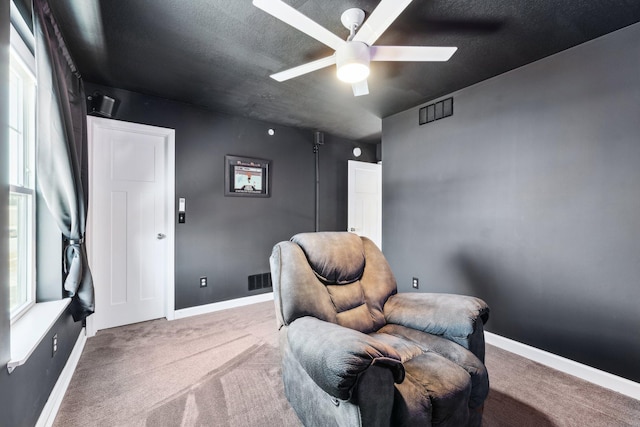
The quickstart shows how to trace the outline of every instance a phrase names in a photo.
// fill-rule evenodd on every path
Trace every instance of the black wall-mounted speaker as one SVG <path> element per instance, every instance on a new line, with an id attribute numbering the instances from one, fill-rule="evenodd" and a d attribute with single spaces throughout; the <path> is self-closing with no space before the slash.
<path id="1" fill-rule="evenodd" d="M 98 115 L 104 117 L 111 118 L 115 113 L 116 108 L 117 104 L 117 100 L 109 96 L 98 93 L 94 93 L 93 95 L 88 96 L 88 114 Z"/>

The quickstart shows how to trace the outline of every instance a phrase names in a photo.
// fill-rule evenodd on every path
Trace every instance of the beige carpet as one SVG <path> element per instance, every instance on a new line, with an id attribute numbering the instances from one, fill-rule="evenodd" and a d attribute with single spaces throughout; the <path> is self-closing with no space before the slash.
<path id="1" fill-rule="evenodd" d="M 101 331 L 87 342 L 77 368 L 54 423 L 55 427 L 92 426 L 199 426 L 300 425 L 295 414 L 286 401 L 279 376 L 276 327 L 273 303 L 269 302 L 175 321 L 157 320 Z"/>
<path id="2" fill-rule="evenodd" d="M 56 418 L 54 427 L 122 426 L 301 426 L 284 397 L 280 374 L 275 315 L 272 301 L 175 321 L 158 320 L 101 331 L 94 337 L 89 339 Z M 568 426 L 640 426 L 640 402 L 553 370 L 492 346 L 487 346 L 487 366 L 492 387 L 485 407 L 484 426 L 515 426 L 521 427 Z"/>
<path id="3" fill-rule="evenodd" d="M 489 427 L 543 427 L 552 426 L 593 427 L 640 426 L 640 401 L 595 385 L 575 377 L 549 368 L 545 366 L 496 347 L 487 344 L 486 364 L 490 380 L 490 393 L 485 405 L 483 425 Z"/>

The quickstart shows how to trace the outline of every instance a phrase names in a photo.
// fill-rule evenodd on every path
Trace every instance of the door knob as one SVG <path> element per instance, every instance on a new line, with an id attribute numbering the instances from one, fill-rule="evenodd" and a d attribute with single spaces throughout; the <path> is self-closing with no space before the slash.
<path id="1" fill-rule="evenodd" d="M 357 230 L 353 227 L 351 227 L 349 231 L 351 232 L 355 232 Z"/>
<path id="2" fill-rule="evenodd" d="M 157 235 L 157 239 L 160 240 L 166 238 L 166 235 L 162 233 L 158 233 Z"/>

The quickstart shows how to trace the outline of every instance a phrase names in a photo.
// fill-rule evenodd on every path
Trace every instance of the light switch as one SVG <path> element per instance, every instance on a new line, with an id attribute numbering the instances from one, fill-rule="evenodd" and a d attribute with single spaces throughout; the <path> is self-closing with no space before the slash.
<path id="1" fill-rule="evenodd" d="M 186 217 L 186 205 L 185 198 L 179 198 L 178 220 L 178 222 L 182 224 L 185 223 Z"/>

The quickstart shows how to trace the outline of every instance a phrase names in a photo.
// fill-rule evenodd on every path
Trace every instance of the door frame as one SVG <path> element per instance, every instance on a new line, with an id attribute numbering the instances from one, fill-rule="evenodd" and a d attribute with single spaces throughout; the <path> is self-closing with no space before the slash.
<path id="1" fill-rule="evenodd" d="M 165 195 L 167 203 L 165 207 L 166 228 L 166 239 L 167 245 L 166 252 L 165 275 L 166 279 L 164 285 L 165 307 L 164 313 L 167 320 L 174 320 L 175 316 L 175 130 L 171 129 L 91 116 L 87 116 L 89 185 L 89 203 L 87 219 L 87 228 L 86 243 L 89 266 L 93 264 L 93 243 L 92 238 L 94 226 L 92 215 L 92 197 L 94 186 L 92 173 L 93 169 L 93 138 L 94 128 L 98 127 L 135 133 L 142 130 L 146 133 L 153 134 L 164 137 L 166 153 L 165 162 Z M 91 337 L 97 333 L 93 315 L 86 318 L 86 336 Z"/>

